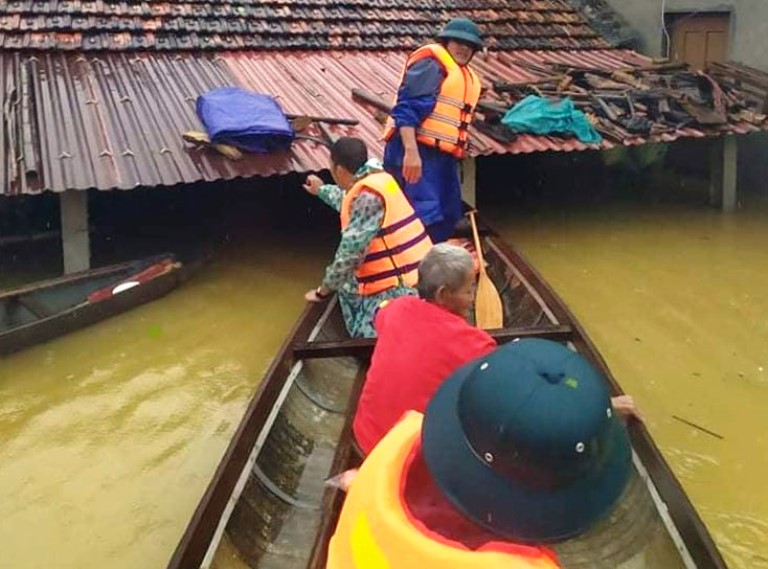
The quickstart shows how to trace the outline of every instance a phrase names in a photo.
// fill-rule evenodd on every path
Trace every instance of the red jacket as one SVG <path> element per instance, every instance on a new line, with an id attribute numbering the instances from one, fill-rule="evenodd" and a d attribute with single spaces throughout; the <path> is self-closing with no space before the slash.
<path id="1" fill-rule="evenodd" d="M 408 409 L 424 413 L 427 404 L 441 383 L 454 371 L 466 363 L 493 351 L 498 345 L 488 333 L 471 325 L 462 318 L 439 306 L 413 296 L 404 296 L 392 300 L 378 311 L 374 323 L 378 338 L 364 387 L 359 402 L 353 425 L 354 434 L 360 448 L 367 455 L 384 435 L 395 425 Z"/>

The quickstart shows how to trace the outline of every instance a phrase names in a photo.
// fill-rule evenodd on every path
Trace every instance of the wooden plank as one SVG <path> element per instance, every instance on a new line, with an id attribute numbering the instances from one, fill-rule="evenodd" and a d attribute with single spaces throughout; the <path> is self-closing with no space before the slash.
<path id="1" fill-rule="evenodd" d="M 335 117 L 328 117 L 308 115 L 292 114 L 288 114 L 284 115 L 290 120 L 299 119 L 307 119 L 313 122 L 320 122 L 328 124 L 351 126 L 356 126 L 359 124 L 359 120 L 351 118 Z"/>
<path id="2" fill-rule="evenodd" d="M 570 73 L 575 72 L 612 73 L 616 72 L 627 73 L 658 72 L 668 72 L 679 71 L 687 69 L 687 64 L 682 62 L 668 62 L 666 63 L 657 63 L 640 66 L 632 66 L 619 68 L 611 70 L 602 69 L 591 67 L 576 66 L 568 64 L 554 64 L 553 69 Z"/>
<path id="3" fill-rule="evenodd" d="M 618 120 L 618 116 L 614 110 L 614 108 L 607 103 L 601 98 L 596 96 L 592 96 L 592 100 L 596 103 L 597 106 L 602 112 L 610 121 L 615 122 Z"/>
<path id="4" fill-rule="evenodd" d="M 337 342 L 304 342 L 295 344 L 293 348 L 294 358 L 301 359 L 343 357 L 347 356 L 365 358 L 372 354 L 375 344 L 375 339 L 354 339 Z M 569 341 L 574 333 L 570 325 L 533 328 L 529 327 L 519 328 L 511 328 L 489 331 L 490 335 L 500 344 L 521 338 L 544 338 L 559 341 Z"/>
<path id="5" fill-rule="evenodd" d="M 352 98 L 358 102 L 371 105 L 376 109 L 387 113 L 391 112 L 391 105 L 381 98 L 370 92 L 360 88 L 352 88 Z"/>
<path id="6" fill-rule="evenodd" d="M 476 207 L 476 162 L 474 157 L 469 156 L 462 160 L 460 167 L 461 179 L 461 195 L 463 201 L 473 207 Z"/>

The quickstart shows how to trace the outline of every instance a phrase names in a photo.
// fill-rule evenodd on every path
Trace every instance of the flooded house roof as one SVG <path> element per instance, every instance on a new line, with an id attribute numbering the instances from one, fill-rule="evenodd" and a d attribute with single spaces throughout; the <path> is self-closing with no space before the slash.
<path id="1" fill-rule="evenodd" d="M 352 89 L 361 88 L 388 102 L 395 91 L 407 50 L 428 39 L 449 16 L 467 13 L 481 22 L 493 50 L 477 54 L 473 63 L 486 89 L 472 141 L 474 155 L 582 150 L 730 133 L 741 134 L 766 128 L 760 101 L 761 83 L 749 91 L 749 105 L 743 104 L 744 78 L 754 78 L 754 70 L 739 70 L 741 79 L 729 85 L 733 70 L 721 70 L 720 91 L 712 90 L 694 105 L 714 105 L 712 93 L 723 92 L 726 109 L 723 121 L 681 120 L 657 120 L 637 91 L 679 90 L 673 85 L 658 85 L 669 73 L 659 71 L 650 59 L 630 50 L 614 48 L 593 29 L 595 18 L 576 8 L 579 3 L 595 4 L 596 0 L 436 0 L 259 0 L 178 2 L 83 0 L 12 0 L 0 5 L 0 84 L 6 128 L 0 130 L 0 190 L 11 195 L 75 189 L 127 189 L 316 171 L 326 168 L 328 156 L 321 132 L 312 125 L 285 154 L 247 155 L 237 162 L 184 142 L 182 132 L 203 129 L 195 112 L 195 98 L 213 88 L 230 84 L 275 96 L 286 113 L 352 118 L 360 121 L 356 127 L 332 127 L 333 133 L 361 136 L 378 154 L 382 151 L 381 126 L 372 107 L 352 100 Z M 573 97 L 577 106 L 592 116 L 604 139 L 600 146 L 584 144 L 571 137 L 500 133 L 496 109 L 509 107 L 528 94 Z M 632 112 L 651 121 L 653 128 L 644 134 L 625 135 L 627 105 L 616 97 L 621 92 L 636 91 Z"/>

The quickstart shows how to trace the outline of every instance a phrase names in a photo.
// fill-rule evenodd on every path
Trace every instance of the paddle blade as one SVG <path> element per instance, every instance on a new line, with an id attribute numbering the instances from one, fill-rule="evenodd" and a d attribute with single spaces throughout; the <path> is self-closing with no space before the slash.
<path id="1" fill-rule="evenodd" d="M 497 329 L 503 327 L 503 309 L 500 296 L 495 286 L 485 271 L 481 271 L 477 285 L 475 301 L 475 318 L 477 326 L 484 329 Z"/>

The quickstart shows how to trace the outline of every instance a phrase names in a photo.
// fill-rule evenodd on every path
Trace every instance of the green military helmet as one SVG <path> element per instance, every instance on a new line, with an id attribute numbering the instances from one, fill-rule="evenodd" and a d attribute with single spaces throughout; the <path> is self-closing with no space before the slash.
<path id="1" fill-rule="evenodd" d="M 438 39 L 451 39 L 472 44 L 477 50 L 482 49 L 483 43 L 479 27 L 475 22 L 467 18 L 454 18 L 445 25 L 438 34 Z"/>
<path id="2" fill-rule="evenodd" d="M 445 379 L 427 406 L 422 427 L 422 451 L 425 462 L 438 488 L 453 506 L 478 525 L 508 539 L 519 542 L 544 543 L 569 539 L 590 528 L 610 511 L 621 497 L 632 470 L 632 451 L 626 427 L 613 411 L 606 379 L 583 356 L 556 342 L 530 338 L 501 346 L 491 353 L 467 364 Z"/>

